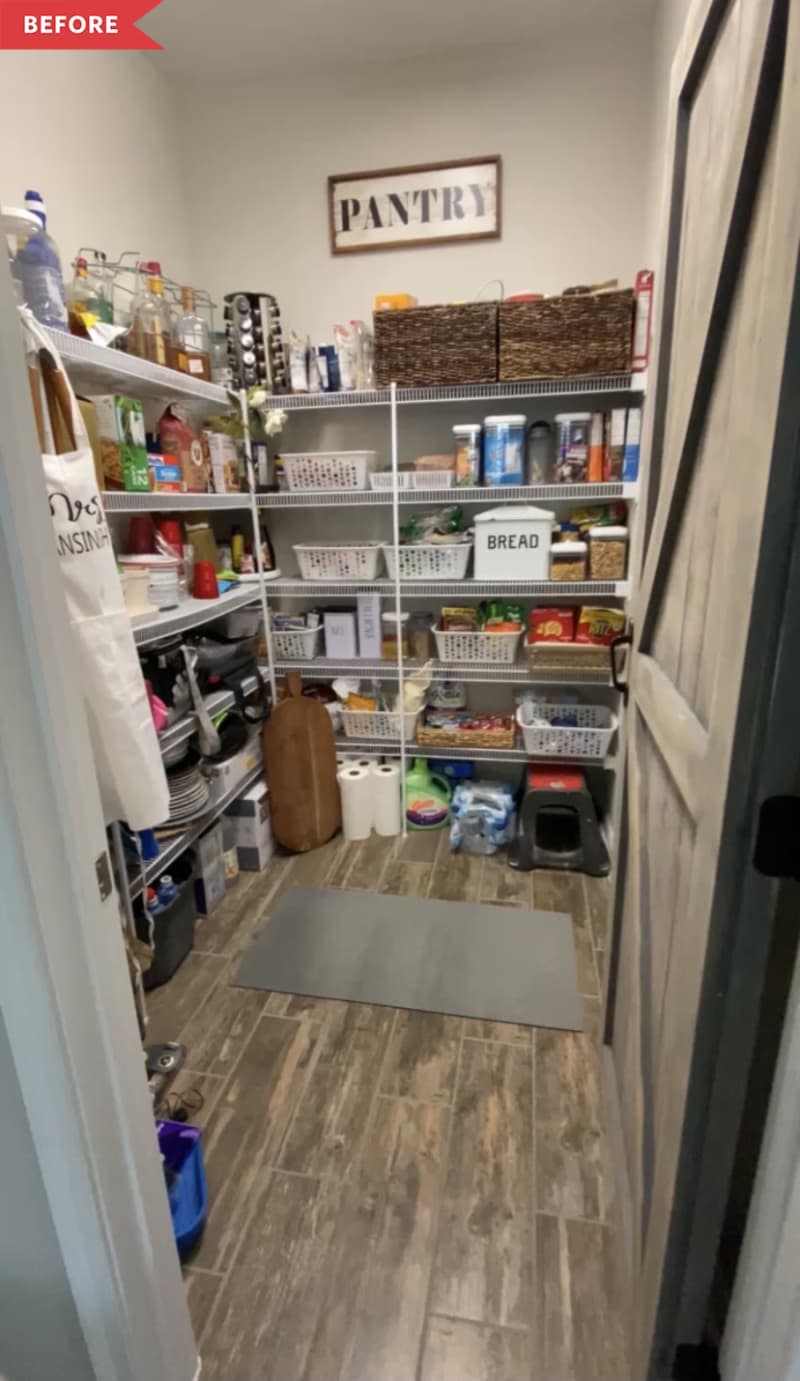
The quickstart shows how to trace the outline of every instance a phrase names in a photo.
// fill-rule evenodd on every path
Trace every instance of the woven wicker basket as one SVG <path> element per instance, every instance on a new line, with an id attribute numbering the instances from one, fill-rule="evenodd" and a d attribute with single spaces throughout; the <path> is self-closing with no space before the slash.
<path id="1" fill-rule="evenodd" d="M 468 383 L 493 382 L 497 380 L 497 302 L 479 302 L 383 311 L 374 313 L 375 357 L 375 379 L 377 387 L 385 387 L 394 382 L 400 387 L 441 386 Z"/>
<path id="2" fill-rule="evenodd" d="M 548 299 L 501 303 L 499 309 L 499 377 L 503 382 L 544 377 L 622 373 L 630 371 L 632 354 L 633 290 L 627 289 L 595 294 L 569 294 Z"/>

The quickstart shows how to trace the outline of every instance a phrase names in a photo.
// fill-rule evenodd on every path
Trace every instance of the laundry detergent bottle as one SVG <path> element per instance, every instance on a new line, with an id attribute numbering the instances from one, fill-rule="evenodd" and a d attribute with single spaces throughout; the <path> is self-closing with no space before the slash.
<path id="1" fill-rule="evenodd" d="M 443 828 L 449 824 L 451 787 L 446 778 L 431 772 L 425 759 L 416 757 L 407 772 L 405 782 L 406 804 L 406 819 L 408 827 L 415 830 L 433 830 Z"/>

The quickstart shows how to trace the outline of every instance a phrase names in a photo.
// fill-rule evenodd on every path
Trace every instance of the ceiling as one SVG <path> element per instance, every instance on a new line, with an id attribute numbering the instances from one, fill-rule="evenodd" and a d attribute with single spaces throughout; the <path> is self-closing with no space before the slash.
<path id="1" fill-rule="evenodd" d="M 165 52 L 153 54 L 153 61 L 165 70 L 186 76 L 249 77 L 267 73 L 289 75 L 298 72 L 364 63 L 388 63 L 405 59 L 529 43 L 557 33 L 577 42 L 584 26 L 619 23 L 650 8 L 652 0 L 494 0 L 393 0 L 224 0 L 162 0 L 140 25 L 164 47 Z"/>

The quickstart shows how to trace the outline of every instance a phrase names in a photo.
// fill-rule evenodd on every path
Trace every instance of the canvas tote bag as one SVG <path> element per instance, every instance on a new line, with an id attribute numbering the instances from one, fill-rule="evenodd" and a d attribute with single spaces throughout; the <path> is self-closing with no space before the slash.
<path id="1" fill-rule="evenodd" d="M 73 390 L 54 347 L 28 311 L 21 312 L 30 348 L 46 353 L 42 364 L 51 416 L 59 409 L 61 425 L 52 431 L 71 434 L 75 449 L 42 456 L 54 533 L 70 621 L 76 637 L 84 697 L 105 821 L 126 820 L 133 829 L 142 829 L 164 821 L 169 814 L 169 790 L 106 519 L 97 484 L 93 456 Z"/>

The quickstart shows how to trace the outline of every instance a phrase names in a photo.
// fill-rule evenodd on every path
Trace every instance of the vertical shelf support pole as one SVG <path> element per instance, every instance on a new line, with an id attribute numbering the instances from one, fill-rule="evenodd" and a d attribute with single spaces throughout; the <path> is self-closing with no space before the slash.
<path id="1" fill-rule="evenodd" d="M 401 618 L 402 606 L 399 549 L 399 500 L 398 443 L 396 385 L 393 381 L 390 387 L 390 423 L 392 478 L 392 528 L 395 566 L 394 599 L 397 628 L 397 661 L 400 739 L 400 779 L 402 836 L 406 838 L 407 832 L 405 779 L 406 775 L 406 747 L 404 701 L 404 662 L 402 646 L 402 627 Z"/>
<path id="2" fill-rule="evenodd" d="M 267 653 L 268 673 L 273 709 L 277 703 L 276 677 L 272 643 L 270 616 L 264 574 L 257 502 L 255 469 L 253 463 L 248 404 L 246 390 L 242 389 L 239 393 L 247 471 L 247 480 L 250 492 L 250 505 L 254 547 L 258 574 L 262 616 Z"/>

